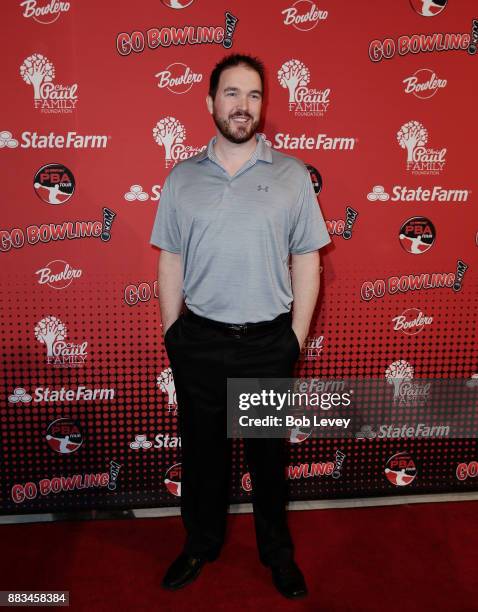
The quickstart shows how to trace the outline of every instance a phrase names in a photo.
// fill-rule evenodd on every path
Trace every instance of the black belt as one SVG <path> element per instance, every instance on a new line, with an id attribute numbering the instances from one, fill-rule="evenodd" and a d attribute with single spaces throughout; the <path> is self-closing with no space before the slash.
<path id="1" fill-rule="evenodd" d="M 261 329 L 273 328 L 280 324 L 286 320 L 291 320 L 293 314 L 289 311 L 281 314 L 272 320 L 240 324 L 227 323 L 206 318 L 198 315 L 187 308 L 185 311 L 185 316 L 206 326 L 214 327 L 236 336 L 246 335 L 259 328 Z"/>

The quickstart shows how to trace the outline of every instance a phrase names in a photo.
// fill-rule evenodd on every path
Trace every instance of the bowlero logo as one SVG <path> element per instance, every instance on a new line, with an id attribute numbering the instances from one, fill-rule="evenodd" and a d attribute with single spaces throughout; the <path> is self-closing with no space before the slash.
<path id="1" fill-rule="evenodd" d="M 164 479 L 164 483 L 169 493 L 180 498 L 181 494 L 181 462 L 170 467 L 167 471 Z"/>
<path id="2" fill-rule="evenodd" d="M 291 59 L 283 64 L 277 73 L 279 84 L 284 88 L 288 90 L 289 104 L 289 111 L 294 112 L 296 116 L 300 117 L 323 116 L 328 109 L 330 102 L 329 98 L 330 94 L 330 89 L 319 90 L 306 87 L 310 81 L 310 70 L 303 62 L 297 59 Z"/>
<path id="3" fill-rule="evenodd" d="M 417 475 L 417 469 L 414 461 L 410 454 L 406 452 L 399 452 L 388 459 L 384 472 L 389 482 L 395 486 L 406 486 L 412 483 Z"/>
<path id="4" fill-rule="evenodd" d="M 24 8 L 23 13 L 23 17 L 29 19 L 31 18 L 38 23 L 47 25 L 56 22 L 62 13 L 68 12 L 70 8 L 70 2 L 58 0 L 25 0 L 20 2 L 20 6 Z"/>
<path id="5" fill-rule="evenodd" d="M 403 82 L 405 86 L 404 90 L 406 94 L 412 93 L 417 99 L 428 99 L 432 97 L 437 93 L 438 89 L 442 89 L 446 87 L 447 83 L 447 79 L 438 79 L 434 71 L 427 69 L 419 69 L 411 76 L 404 79 Z"/>
<path id="6" fill-rule="evenodd" d="M 34 179 L 34 189 L 37 195 L 43 202 L 54 205 L 66 203 L 72 196 L 75 190 L 75 180 L 72 172 L 65 166 L 61 164 L 48 164 L 41 167 L 36 173 Z"/>
<path id="7" fill-rule="evenodd" d="M 402 125 L 397 134 L 397 141 L 400 147 L 407 152 L 406 168 L 415 175 L 437 175 L 445 168 L 447 148 L 438 149 L 424 148 L 428 141 L 428 131 L 419 121 L 413 120 Z"/>
<path id="8" fill-rule="evenodd" d="M 431 17 L 435 16 L 439 14 L 443 11 L 447 4 L 447 0 L 410 0 L 410 4 L 417 13 L 425 17 Z"/>
<path id="9" fill-rule="evenodd" d="M 166 88 L 172 93 L 179 94 L 187 93 L 191 89 L 193 85 L 202 81 L 203 77 L 202 73 L 196 73 L 191 70 L 189 66 L 180 62 L 176 62 L 169 65 L 166 69 L 155 74 L 155 76 L 158 80 L 157 86 L 161 89 Z"/>
<path id="10" fill-rule="evenodd" d="M 45 267 L 39 269 L 35 273 L 38 277 L 38 284 L 43 285 L 45 284 L 54 289 L 62 289 L 66 288 L 76 279 L 82 277 L 82 270 L 73 268 L 66 262 L 62 260 L 52 260 L 51 262 L 47 263 Z"/>
<path id="11" fill-rule="evenodd" d="M 407 335 L 415 335 L 422 331 L 426 325 L 431 325 L 433 321 L 433 317 L 424 315 L 422 311 L 416 308 L 408 308 L 400 315 L 395 316 L 392 320 L 394 323 L 393 331 L 401 331 Z"/>
<path id="12" fill-rule="evenodd" d="M 186 137 L 186 130 L 183 124 L 176 118 L 169 116 L 159 120 L 153 130 L 153 137 L 158 146 L 163 147 L 165 155 L 165 168 L 173 166 L 178 162 L 193 156 L 207 148 L 206 145 L 199 147 L 188 146 L 184 144 Z"/>
<path id="13" fill-rule="evenodd" d="M 49 424 L 45 437 L 50 448 L 56 452 L 62 454 L 69 454 L 78 450 L 83 443 L 83 435 L 81 429 L 75 421 L 69 418 L 59 418 Z"/>
<path id="14" fill-rule="evenodd" d="M 41 110 L 42 113 L 71 113 L 75 110 L 78 99 L 77 90 L 78 84 L 66 85 L 54 84 L 55 70 L 53 63 L 41 54 L 35 53 L 25 59 L 23 63 L 20 67 L 20 74 L 26 84 L 32 86 L 34 97 L 34 107 Z"/>
<path id="15" fill-rule="evenodd" d="M 291 26 L 300 31 L 309 31 L 315 28 L 320 21 L 327 19 L 328 15 L 328 10 L 319 10 L 316 4 L 310 0 L 297 0 L 288 8 L 282 10 L 283 20 L 284 25 Z"/>

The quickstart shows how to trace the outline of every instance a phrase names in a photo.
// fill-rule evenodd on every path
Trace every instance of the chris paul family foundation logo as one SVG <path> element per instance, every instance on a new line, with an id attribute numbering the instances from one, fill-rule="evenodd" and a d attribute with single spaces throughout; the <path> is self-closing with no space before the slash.
<path id="1" fill-rule="evenodd" d="M 205 149 L 206 145 L 195 147 L 185 144 L 186 136 L 186 130 L 183 124 L 179 120 L 172 116 L 168 116 L 159 120 L 153 129 L 153 137 L 158 146 L 163 147 L 165 155 L 165 168 L 173 166 L 178 162 L 193 156 Z"/>
<path id="2" fill-rule="evenodd" d="M 289 111 L 294 113 L 298 117 L 322 117 L 327 111 L 330 104 L 330 88 L 322 89 L 316 89 L 308 87 L 310 80 L 310 70 L 303 62 L 297 59 L 292 59 L 285 62 L 278 71 L 277 76 L 280 85 L 288 91 L 289 103 Z"/>
<path id="3" fill-rule="evenodd" d="M 26 58 L 20 68 L 20 74 L 26 84 L 33 88 L 34 103 L 34 107 L 44 113 L 71 113 L 75 110 L 78 101 L 77 84 L 65 85 L 54 83 L 55 73 L 55 69 L 53 63 L 46 57 L 39 53 L 35 53 Z"/>
<path id="4" fill-rule="evenodd" d="M 46 364 L 58 367 L 80 367 L 84 365 L 86 361 L 88 353 L 87 352 L 88 342 L 85 341 L 80 344 L 65 342 L 67 335 L 67 327 L 59 318 L 49 315 L 40 320 L 35 327 L 35 337 L 39 343 L 45 346 L 46 350 Z"/>
<path id="5" fill-rule="evenodd" d="M 446 161 L 447 148 L 435 149 L 426 147 L 429 137 L 428 131 L 423 124 L 416 120 L 412 120 L 402 125 L 397 134 L 397 140 L 400 147 L 406 150 L 407 155 L 406 164 L 406 169 L 415 175 L 438 175 L 443 171 Z"/>

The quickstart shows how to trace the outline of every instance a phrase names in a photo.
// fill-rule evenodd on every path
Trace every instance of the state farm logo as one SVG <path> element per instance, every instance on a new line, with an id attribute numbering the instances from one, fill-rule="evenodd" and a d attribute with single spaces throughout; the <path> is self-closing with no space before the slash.
<path id="1" fill-rule="evenodd" d="M 330 94 L 330 88 L 320 90 L 307 87 L 310 81 L 310 70 L 304 63 L 296 59 L 291 59 L 283 64 L 278 71 L 278 80 L 280 85 L 284 88 L 288 90 L 289 98 L 289 110 L 299 117 L 323 116 L 328 109 L 330 102 L 329 98 Z"/>
<path id="2" fill-rule="evenodd" d="M 50 0 L 26 0 L 20 3 L 20 7 L 24 7 L 23 17 L 28 19 L 31 18 L 38 23 L 43 24 L 51 24 L 58 20 L 61 13 L 70 11 L 70 3 L 66 1 Z"/>
<path id="3" fill-rule="evenodd" d="M 149 200 L 153 202 L 160 200 L 161 190 L 161 185 L 157 184 L 152 186 L 151 191 L 152 191 L 152 195 L 145 191 L 144 191 L 142 186 L 138 184 L 133 184 L 135 185 L 131 185 L 128 191 L 124 193 L 124 199 L 129 202 L 145 202 Z"/>
<path id="4" fill-rule="evenodd" d="M 78 149 L 95 148 L 106 148 L 110 137 L 105 135 L 82 135 L 75 132 L 67 132 L 66 135 L 56 134 L 51 131 L 48 135 L 40 134 L 37 132 L 24 131 L 21 135 L 21 142 L 13 136 L 12 131 L 4 130 L 0 132 L 0 149 L 13 149 L 19 146 L 24 149 L 71 148 Z"/>
<path id="5" fill-rule="evenodd" d="M 47 58 L 41 54 L 35 53 L 25 59 L 23 63 L 20 67 L 20 73 L 26 84 L 33 86 L 34 100 L 34 107 L 44 113 L 71 113 L 76 107 L 78 99 L 77 91 L 78 84 L 64 85 L 52 83 L 55 76 L 55 69 L 52 62 Z"/>
<path id="6" fill-rule="evenodd" d="M 432 222 L 427 218 L 418 216 L 410 218 L 401 225 L 399 236 L 400 244 L 405 251 L 415 255 L 424 253 L 432 247 L 436 239 L 436 231 Z"/>
<path id="7" fill-rule="evenodd" d="M 191 89 L 193 85 L 201 82 L 203 78 L 203 74 L 193 72 L 189 66 L 180 62 L 176 62 L 169 65 L 166 69 L 155 74 L 155 76 L 158 80 L 157 85 L 159 89 L 167 88 L 171 93 L 178 94 L 182 94 L 186 93 Z"/>
<path id="8" fill-rule="evenodd" d="M 410 0 L 410 3 L 413 9 L 419 14 L 426 17 L 432 17 L 437 15 L 441 13 L 444 9 L 447 3 L 447 0 Z"/>
<path id="9" fill-rule="evenodd" d="M 171 116 L 160 119 L 153 129 L 153 136 L 155 141 L 159 146 L 164 147 L 165 157 L 165 167 L 167 168 L 181 161 L 193 156 L 205 149 L 206 145 L 199 147 L 195 147 L 184 144 L 186 137 L 186 130 L 183 124 L 177 119 Z"/>
<path id="10" fill-rule="evenodd" d="M 284 25 L 288 26 L 291 25 L 296 29 L 300 31 L 309 31 L 313 29 L 318 25 L 319 21 L 327 19 L 328 15 L 328 11 L 324 10 L 318 10 L 317 5 L 310 0 L 298 0 L 289 7 L 282 11 Z"/>
<path id="11" fill-rule="evenodd" d="M 101 401 L 107 401 L 109 402 L 115 398 L 115 388 L 90 388 L 80 385 L 75 389 L 65 388 L 55 389 L 48 387 L 36 387 L 33 392 L 33 397 L 27 393 L 26 388 L 15 388 L 13 394 L 8 396 L 8 401 L 12 403 L 16 403 L 20 402 L 27 403 L 33 402 L 38 403 L 42 402 L 47 403 L 69 402 L 92 401 L 96 402 Z"/>
<path id="12" fill-rule="evenodd" d="M 388 459 L 384 472 L 389 482 L 396 486 L 406 486 L 412 483 L 417 475 L 417 469 L 414 461 L 408 452 L 399 452 Z"/>
<path id="13" fill-rule="evenodd" d="M 34 179 L 34 189 L 36 194 L 43 202 L 54 205 L 66 203 L 72 196 L 75 190 L 75 180 L 73 174 L 67 167 L 62 164 L 48 164 L 41 167 L 36 173 Z"/>
<path id="14" fill-rule="evenodd" d="M 447 148 L 438 149 L 426 148 L 425 146 L 428 141 L 428 130 L 419 121 L 413 120 L 404 124 L 397 133 L 397 139 L 399 146 L 407 151 L 407 162 L 406 169 L 416 175 L 437 175 L 445 168 Z"/>
<path id="15" fill-rule="evenodd" d="M 396 185 L 392 187 L 392 195 L 385 191 L 384 185 L 375 185 L 367 195 L 367 199 L 372 202 L 431 202 L 462 203 L 467 202 L 472 190 L 464 189 L 446 189 L 440 186 L 435 186 L 432 188 L 420 186 L 411 188 L 403 185 Z"/>
<path id="16" fill-rule="evenodd" d="M 186 8 L 192 4 L 194 0 L 161 0 L 162 4 L 167 7 L 169 8 L 176 9 L 182 9 Z"/>
<path id="17" fill-rule="evenodd" d="M 82 270 L 73 268 L 66 262 L 62 260 L 52 260 L 51 262 L 47 263 L 45 267 L 39 269 L 34 273 L 38 276 L 37 283 L 44 286 L 45 284 L 54 289 L 63 289 L 68 287 L 72 283 L 74 279 L 79 279 L 82 275 Z"/>
<path id="18" fill-rule="evenodd" d="M 404 79 L 403 82 L 405 86 L 404 91 L 407 95 L 411 93 L 417 98 L 422 99 L 428 99 L 432 97 L 437 93 L 438 89 L 442 89 L 446 87 L 447 83 L 447 79 L 439 79 L 436 75 L 434 71 L 427 69 L 419 69 L 411 76 Z"/>
<path id="19" fill-rule="evenodd" d="M 407 335 L 415 335 L 422 331 L 426 325 L 430 325 L 433 321 L 433 317 L 425 316 L 421 310 L 414 308 L 408 308 L 400 315 L 395 316 L 392 320 L 394 323 L 394 331 L 401 331 Z"/>
<path id="20" fill-rule="evenodd" d="M 325 151 L 332 150 L 344 150 L 351 151 L 355 149 L 355 145 L 358 143 L 358 139 L 353 137 L 331 137 L 324 133 L 320 133 L 315 136 L 309 136 L 303 133 L 299 136 L 295 136 L 288 133 L 277 133 L 274 137 L 273 148 L 280 150 L 282 149 L 289 150 L 321 150 Z"/>
<path id="21" fill-rule="evenodd" d="M 35 336 L 39 343 L 45 345 L 46 351 L 46 364 L 58 367 L 79 367 L 84 365 L 87 357 L 87 350 L 88 342 L 84 341 L 83 343 L 79 344 L 64 342 L 67 335 L 67 328 L 59 318 L 49 315 L 39 321 L 35 327 Z"/>
<path id="22" fill-rule="evenodd" d="M 133 450 L 140 450 L 142 449 L 147 450 L 151 448 L 181 448 L 181 437 L 172 436 L 168 433 L 158 433 L 154 439 L 155 443 L 148 440 L 146 434 L 135 434 L 135 438 L 134 441 L 130 442 L 129 447 Z"/>
<path id="23" fill-rule="evenodd" d="M 49 424 L 45 436 L 46 441 L 51 449 L 60 454 L 70 454 L 78 450 L 83 443 L 84 437 L 80 426 L 73 420 L 69 418 L 59 418 Z"/>

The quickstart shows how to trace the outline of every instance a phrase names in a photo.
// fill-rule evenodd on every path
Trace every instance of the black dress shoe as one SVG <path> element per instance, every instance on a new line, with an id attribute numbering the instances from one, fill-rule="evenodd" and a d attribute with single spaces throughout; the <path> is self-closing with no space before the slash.
<path id="1" fill-rule="evenodd" d="M 177 559 L 171 564 L 166 573 L 161 584 L 163 588 L 170 590 L 177 590 L 193 582 L 198 576 L 207 559 L 202 557 L 190 555 L 182 552 Z"/>
<path id="2" fill-rule="evenodd" d="M 303 575 L 301 571 L 294 561 L 291 561 L 286 564 L 271 567 L 273 582 L 278 591 L 285 597 L 295 599 L 305 597 L 308 593 L 307 587 Z"/>

